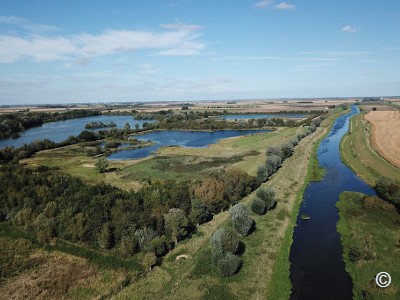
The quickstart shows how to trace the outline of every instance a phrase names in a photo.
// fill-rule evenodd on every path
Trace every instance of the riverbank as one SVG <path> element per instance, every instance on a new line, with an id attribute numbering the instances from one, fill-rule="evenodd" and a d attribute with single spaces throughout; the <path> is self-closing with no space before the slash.
<path id="1" fill-rule="evenodd" d="M 400 180 L 400 170 L 381 157 L 373 148 L 371 144 L 371 129 L 369 123 L 364 118 L 365 113 L 361 113 L 352 117 L 350 121 L 350 129 L 349 131 L 342 140 L 340 144 L 340 149 L 342 161 L 350 168 L 362 179 L 372 186 L 374 186 L 379 177 L 385 176 Z"/>
<path id="2" fill-rule="evenodd" d="M 400 299 L 400 288 L 399 284 L 400 280 L 400 242 L 398 233 L 398 229 L 400 224 L 400 216 L 394 207 L 386 202 L 377 198 L 365 198 L 365 195 L 359 193 L 345 192 L 340 195 L 340 201 L 336 204 L 339 211 L 340 220 L 337 225 L 337 229 L 340 234 L 343 247 L 343 259 L 345 262 L 346 270 L 351 276 L 353 283 L 353 299 Z M 392 284 L 386 288 L 379 288 L 375 283 L 375 276 L 380 272 L 388 272 L 392 279 Z"/>
<path id="3" fill-rule="evenodd" d="M 276 261 L 274 266 L 272 278 L 268 288 L 267 299 L 289 299 L 290 297 L 292 286 L 290 279 L 290 263 L 289 258 L 291 245 L 293 241 L 293 235 L 298 215 L 304 192 L 308 184 L 313 181 L 318 181 L 322 179 L 325 173 L 325 170 L 319 166 L 317 155 L 317 151 L 320 143 L 330 131 L 336 118 L 348 112 L 348 110 L 336 113 L 327 118 L 321 125 L 325 129 L 320 132 L 318 137 L 314 143 L 311 151 L 303 183 L 298 191 L 297 191 L 293 209 L 290 215 L 290 220 L 284 236 L 283 242 L 278 252 Z"/>

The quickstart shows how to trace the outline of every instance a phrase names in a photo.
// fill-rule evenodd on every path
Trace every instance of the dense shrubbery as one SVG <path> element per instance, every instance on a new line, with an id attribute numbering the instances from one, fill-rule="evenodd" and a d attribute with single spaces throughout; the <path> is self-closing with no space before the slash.
<path id="1" fill-rule="evenodd" d="M 383 199 L 394 204 L 398 207 L 400 207 L 400 182 L 394 179 L 387 177 L 381 177 L 376 183 L 376 190 L 379 196 Z"/>
<path id="2" fill-rule="evenodd" d="M 253 212 L 260 215 L 269 210 L 274 206 L 275 202 L 275 192 L 270 188 L 265 189 L 263 188 L 259 188 L 256 193 L 256 197 L 252 200 L 251 208 Z"/>
<path id="3" fill-rule="evenodd" d="M 239 234 L 243 236 L 247 236 L 249 233 L 254 221 L 253 220 L 247 207 L 241 203 L 238 203 L 230 208 L 229 211 L 231 215 L 231 218 L 233 226 L 237 232 Z"/>

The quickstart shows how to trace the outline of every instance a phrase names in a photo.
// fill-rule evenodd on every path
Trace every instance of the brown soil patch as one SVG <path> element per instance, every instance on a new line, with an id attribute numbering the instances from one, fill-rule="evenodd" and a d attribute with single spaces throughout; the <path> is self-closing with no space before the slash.
<path id="1" fill-rule="evenodd" d="M 372 142 L 373 146 L 379 153 L 382 156 L 391 163 L 400 169 L 400 111 L 373 111 L 368 113 L 365 117 L 372 126 Z"/>

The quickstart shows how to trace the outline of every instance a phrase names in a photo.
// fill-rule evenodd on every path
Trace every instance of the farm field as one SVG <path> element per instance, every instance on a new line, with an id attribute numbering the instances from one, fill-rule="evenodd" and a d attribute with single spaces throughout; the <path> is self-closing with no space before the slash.
<path id="1" fill-rule="evenodd" d="M 372 111 L 365 115 L 365 119 L 372 125 L 371 135 L 372 145 L 378 152 L 379 154 L 394 165 L 400 168 L 400 111 L 399 110 L 395 111 Z"/>
<path id="2" fill-rule="evenodd" d="M 352 168 L 356 173 L 359 176 L 371 185 L 374 185 L 377 179 L 382 176 L 387 176 L 399 180 L 400 178 L 400 170 L 384 159 L 375 151 L 371 142 L 371 128 L 364 116 L 366 114 L 360 113 L 352 118 L 350 122 L 350 131 L 343 139 L 341 143 L 341 152 L 342 158 L 346 164 Z"/>

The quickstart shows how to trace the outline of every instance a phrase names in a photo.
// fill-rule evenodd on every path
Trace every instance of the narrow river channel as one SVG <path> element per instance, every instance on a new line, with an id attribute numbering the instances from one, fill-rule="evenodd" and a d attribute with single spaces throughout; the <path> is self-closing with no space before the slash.
<path id="1" fill-rule="evenodd" d="M 345 265 L 342 259 L 342 248 L 339 235 L 335 228 L 339 218 L 337 209 L 335 205 L 343 191 L 355 191 L 373 195 L 375 191 L 358 177 L 341 161 L 339 145 L 341 140 L 349 128 L 349 119 L 360 111 L 353 105 L 350 113 L 337 118 L 329 134 L 321 143 L 318 149 L 318 158 L 320 166 L 325 167 L 326 173 L 322 181 L 309 183 L 304 193 L 293 237 L 293 243 L 291 247 L 290 258 L 291 265 L 290 272 L 292 287 L 291 299 L 342 299 L 352 299 L 352 284 L 351 279 L 345 269 Z M 302 213 L 311 216 L 310 220 L 301 220 Z"/>

